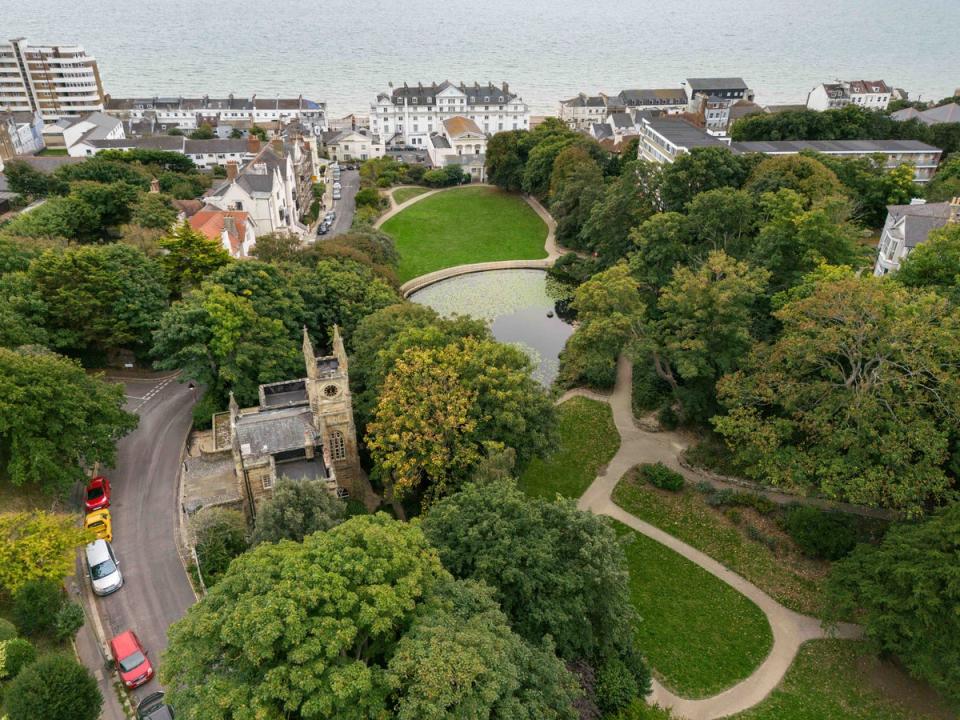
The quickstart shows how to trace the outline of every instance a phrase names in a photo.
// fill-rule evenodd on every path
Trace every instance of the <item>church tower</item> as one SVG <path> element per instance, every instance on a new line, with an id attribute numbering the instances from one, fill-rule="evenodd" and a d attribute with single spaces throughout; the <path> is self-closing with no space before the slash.
<path id="1" fill-rule="evenodd" d="M 304 328 L 303 350 L 307 371 L 306 386 L 315 425 L 329 454 L 339 484 L 350 492 L 350 496 L 362 502 L 366 502 L 365 494 L 367 485 L 363 477 L 359 459 L 348 373 L 348 360 L 338 326 L 333 327 L 333 355 L 317 358 L 306 328 Z"/>

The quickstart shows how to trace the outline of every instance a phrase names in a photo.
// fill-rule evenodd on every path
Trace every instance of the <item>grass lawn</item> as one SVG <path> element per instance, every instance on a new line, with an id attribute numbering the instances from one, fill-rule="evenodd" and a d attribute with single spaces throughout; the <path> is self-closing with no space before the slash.
<path id="1" fill-rule="evenodd" d="M 868 655 L 865 645 L 855 641 L 819 640 L 808 642 L 803 646 L 779 687 L 758 706 L 732 717 L 741 720 L 927 720 L 951 716 L 934 700 L 931 704 L 928 698 L 918 704 L 916 696 L 907 689 L 905 693 L 899 682 L 894 686 L 885 675 L 875 675 L 877 661 Z"/>
<path id="2" fill-rule="evenodd" d="M 574 397 L 557 407 L 558 443 L 553 452 L 544 458 L 536 458 L 531 461 L 519 478 L 519 485 L 528 495 L 552 499 L 557 494 L 570 498 L 578 498 L 596 477 L 598 469 L 610 461 L 619 449 L 620 439 L 608 404 L 580 397 Z"/>
<path id="3" fill-rule="evenodd" d="M 684 697 L 703 697 L 715 694 L 750 675 L 772 648 L 772 633 L 765 616 L 755 604 L 722 581 L 670 549 L 620 523 L 616 523 L 618 533 L 627 536 L 625 550 L 629 566 L 632 601 L 641 618 L 638 628 L 638 643 L 658 676 L 667 686 Z"/>
<path id="4" fill-rule="evenodd" d="M 752 582 L 790 609 L 816 616 L 821 610 L 822 587 L 826 572 L 826 565 L 802 558 L 798 554 L 786 551 L 775 553 L 766 546 L 747 537 L 742 529 L 726 516 L 707 505 L 699 493 L 689 487 L 677 493 L 658 490 L 637 479 L 631 471 L 625 475 L 614 491 L 613 499 L 620 507 L 704 552 Z M 740 514 L 744 517 L 757 517 L 743 509 Z"/>
<path id="5" fill-rule="evenodd" d="M 65 148 L 52 148 L 48 147 L 36 154 L 39 156 L 64 156 L 68 155 L 68 150 Z"/>
<path id="6" fill-rule="evenodd" d="M 420 195 L 429 191 L 431 189 L 424 187 L 404 187 L 393 190 L 393 198 L 397 204 L 401 204 L 412 198 Z"/>
<path id="7" fill-rule="evenodd" d="M 401 282 L 444 268 L 478 262 L 517 259 L 537 259 L 546 257 L 544 243 L 547 233 L 546 225 L 521 197 L 487 187 L 468 187 L 439 193 L 421 201 L 393 217 L 382 226 L 382 230 L 393 237 L 400 255 L 398 275 Z"/>

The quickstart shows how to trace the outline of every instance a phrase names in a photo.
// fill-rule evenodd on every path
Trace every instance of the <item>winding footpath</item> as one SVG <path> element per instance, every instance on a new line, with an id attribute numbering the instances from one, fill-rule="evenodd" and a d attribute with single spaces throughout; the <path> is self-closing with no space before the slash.
<path id="1" fill-rule="evenodd" d="M 494 270 L 513 269 L 546 269 L 552 266 L 562 253 L 555 240 L 556 222 L 540 202 L 530 196 L 523 196 L 525 200 L 546 225 L 548 230 L 544 246 L 547 257 L 538 259 L 492 261 L 460 265 L 442 269 L 416 277 L 401 285 L 400 292 L 405 299 L 417 291 L 442 280 L 462 275 Z M 385 222 L 417 202 L 441 192 L 455 192 L 461 188 L 482 187 L 495 187 L 491 185 L 474 183 L 469 185 L 433 190 L 416 196 L 398 205 L 390 193 L 391 208 L 376 221 L 374 227 L 379 229 Z"/>
<path id="2" fill-rule="evenodd" d="M 803 643 L 810 640 L 829 637 L 852 639 L 861 637 L 860 627 L 843 623 L 830 635 L 819 620 L 787 609 L 759 588 L 707 555 L 654 526 L 631 515 L 613 502 L 612 493 L 617 483 L 628 470 L 637 464 L 661 462 L 692 480 L 703 479 L 678 463 L 677 456 L 687 446 L 676 434 L 646 432 L 635 425 L 631 405 L 632 364 L 622 356 L 618 363 L 616 384 L 612 394 L 606 395 L 582 389 L 571 390 L 559 399 L 558 403 L 576 395 L 609 403 L 621 440 L 619 451 L 578 501 L 578 508 L 611 517 L 671 549 L 728 584 L 756 604 L 766 615 L 773 634 L 773 646 L 768 656 L 750 676 L 721 693 L 711 697 L 694 700 L 677 696 L 655 679 L 649 701 L 671 709 L 677 717 L 689 720 L 713 720 L 735 714 L 760 703 L 781 681 Z"/>

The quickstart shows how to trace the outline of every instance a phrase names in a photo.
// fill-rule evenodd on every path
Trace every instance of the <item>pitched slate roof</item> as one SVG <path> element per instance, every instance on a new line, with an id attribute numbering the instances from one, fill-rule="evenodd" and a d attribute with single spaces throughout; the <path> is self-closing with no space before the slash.
<path id="1" fill-rule="evenodd" d="M 608 124 L 612 123 L 615 128 L 631 128 L 635 125 L 632 116 L 625 112 L 618 112 L 616 113 L 612 113 L 608 118 Z"/>
<path id="2" fill-rule="evenodd" d="M 960 122 L 960 106 L 956 103 L 951 103 L 929 109 L 920 113 L 920 120 L 929 125 L 947 123 L 955 123 Z"/>
<path id="3" fill-rule="evenodd" d="M 311 409 L 300 406 L 288 408 L 264 409 L 258 412 L 239 416 L 236 422 L 236 430 L 241 450 L 243 457 L 254 457 L 302 448 L 316 441 L 316 430 L 313 425 Z"/>
<path id="4" fill-rule="evenodd" d="M 691 90 L 698 91 L 735 90 L 746 90 L 749 88 L 741 77 L 719 77 L 717 78 L 688 78 L 687 82 Z"/>
<path id="5" fill-rule="evenodd" d="M 624 89 L 617 96 L 623 103 L 629 106 L 675 104 L 683 104 L 687 102 L 686 92 L 681 88 L 668 88 L 664 89 Z"/>
<path id="6" fill-rule="evenodd" d="M 232 138 L 224 139 L 212 138 L 214 139 L 193 140 L 187 139 L 184 143 L 184 148 L 183 152 L 186 154 L 217 154 L 221 153 L 225 154 L 248 153 L 248 141 L 245 139 L 236 139 Z"/>
<path id="7" fill-rule="evenodd" d="M 184 137 L 176 136 L 158 135 L 154 136 L 120 139 L 88 140 L 88 144 L 97 149 L 143 149 L 164 150 L 176 152 L 183 152 L 184 143 L 186 142 Z"/>
<path id="8" fill-rule="evenodd" d="M 406 99 L 407 104 L 432 105 L 436 102 L 436 96 L 448 88 L 455 88 L 467 96 L 467 104 L 474 104 L 507 103 L 518 96 L 509 92 L 509 86 L 498 87 L 490 83 L 482 85 L 476 82 L 470 85 L 464 83 L 454 84 L 446 80 L 438 84 L 434 82 L 429 85 L 419 83 L 415 86 L 410 86 L 405 83 L 403 87 L 394 88 L 388 98 L 395 104 L 402 105 Z M 388 97 L 382 93 L 377 99 Z"/>
<path id="9" fill-rule="evenodd" d="M 944 226 L 949 222 L 951 209 L 949 202 L 912 205 L 891 205 L 887 207 L 888 212 L 895 222 L 904 219 L 903 233 L 906 247 L 912 248 L 926 241 L 931 231 Z"/>
<path id="10" fill-rule="evenodd" d="M 764 141 L 734 142 L 731 147 L 742 152 L 756 152 L 773 154 L 780 153 L 798 153 L 804 150 L 828 153 L 872 153 L 921 152 L 936 153 L 943 152 L 939 149 L 916 140 L 851 140 L 813 141 L 797 140 L 795 141 Z"/>
<path id="11" fill-rule="evenodd" d="M 853 80 L 849 82 L 849 90 L 851 94 L 889 93 L 893 91 L 883 80 L 870 81 L 860 80 Z"/>

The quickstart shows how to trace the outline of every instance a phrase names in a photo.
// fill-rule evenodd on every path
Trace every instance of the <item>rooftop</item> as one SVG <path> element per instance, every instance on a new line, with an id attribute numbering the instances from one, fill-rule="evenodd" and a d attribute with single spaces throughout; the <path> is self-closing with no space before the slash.
<path id="1" fill-rule="evenodd" d="M 484 134 L 474 121 L 462 116 L 456 116 L 443 121 L 444 126 L 450 137 L 455 138 L 470 134 L 483 136 Z"/>
<path id="2" fill-rule="evenodd" d="M 691 90 L 698 91 L 733 90 L 746 90 L 749 88 L 741 77 L 714 77 L 712 78 L 688 78 L 687 83 Z"/>
<path id="3" fill-rule="evenodd" d="M 951 207 L 949 202 L 909 205 L 892 205 L 887 207 L 888 213 L 894 221 L 904 220 L 903 232 L 905 245 L 912 248 L 926 241 L 930 232 L 946 225 L 951 215 Z"/>
<path id="4" fill-rule="evenodd" d="M 680 88 L 669 88 L 665 89 L 626 89 L 621 91 L 618 96 L 623 103 L 629 105 L 644 105 L 648 104 L 652 105 L 665 104 L 682 104 L 687 102 L 686 90 Z"/>
<path id="5" fill-rule="evenodd" d="M 726 143 L 712 136 L 702 129 L 681 118 L 666 116 L 661 116 L 650 119 L 644 119 L 644 123 L 673 144 L 681 148 L 710 147 L 727 147 Z"/>
<path id="6" fill-rule="evenodd" d="M 416 86 L 411 86 L 406 83 L 401 87 L 393 88 L 390 95 L 382 94 L 378 95 L 378 99 L 388 99 L 395 104 L 401 104 L 433 105 L 438 94 L 450 88 L 455 88 L 467 97 L 467 104 L 476 104 L 509 102 L 518 97 L 509 91 L 509 86 L 506 82 L 500 87 L 490 83 L 482 85 L 475 82 L 471 85 L 464 83 L 454 84 L 446 80 L 440 83 L 433 82 L 428 85 L 419 82 Z"/>
<path id="7" fill-rule="evenodd" d="M 239 415 L 236 420 L 236 431 L 243 458 L 273 455 L 286 451 L 300 449 L 316 442 L 316 431 L 312 422 L 312 413 L 309 407 L 296 406 L 290 407 L 262 409 L 258 412 Z"/>
<path id="8" fill-rule="evenodd" d="M 805 150 L 833 154 L 856 153 L 896 153 L 900 152 L 921 153 L 940 153 L 940 149 L 915 140 L 855 140 L 809 141 L 801 140 L 785 141 L 764 141 L 734 142 L 731 147 L 736 151 L 747 153 L 758 152 L 767 154 L 790 153 L 798 153 Z"/>

